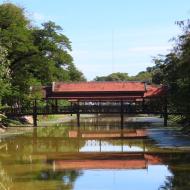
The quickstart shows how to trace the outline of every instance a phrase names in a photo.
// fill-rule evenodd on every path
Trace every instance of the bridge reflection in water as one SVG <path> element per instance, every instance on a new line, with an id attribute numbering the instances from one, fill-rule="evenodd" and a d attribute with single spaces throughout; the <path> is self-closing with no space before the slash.
<path id="1" fill-rule="evenodd" d="M 160 159 L 158 155 L 154 155 L 154 153 L 149 153 L 145 141 L 148 137 L 147 130 L 145 129 L 105 129 L 84 128 L 68 128 L 64 134 L 64 137 L 60 137 L 61 134 L 56 137 L 45 136 L 38 135 L 37 131 L 41 128 L 34 129 L 33 143 L 36 145 L 33 152 L 33 156 L 39 155 L 45 157 L 48 163 L 50 163 L 54 172 L 63 170 L 72 169 L 76 170 L 87 169 L 147 169 L 149 165 L 157 165 L 162 163 L 162 159 Z M 69 146 L 71 149 L 67 150 Z M 53 147 L 52 151 L 49 150 Z M 46 147 L 44 150 L 44 146 Z"/>
<path id="2" fill-rule="evenodd" d="M 55 170 L 74 169 L 125 169 L 147 169 L 149 164 L 150 165 L 157 165 L 162 163 L 162 161 L 158 156 L 150 155 L 152 154 L 138 153 L 128 153 L 123 154 L 113 153 L 107 153 L 103 155 L 105 156 L 104 157 L 100 154 L 96 154 L 95 156 L 92 154 L 87 157 L 83 155 L 79 155 L 81 159 L 73 160 L 72 159 L 66 160 L 62 159 L 54 160 L 52 162 L 54 172 Z"/>
<path id="3" fill-rule="evenodd" d="M 147 134 L 145 129 L 140 129 L 128 130 L 124 130 L 123 129 L 119 130 L 103 131 L 101 130 L 97 131 L 93 131 L 77 130 L 73 130 L 69 131 L 69 137 L 72 138 L 79 138 L 77 137 L 84 138 L 102 138 L 135 138 L 143 138 L 147 137 Z"/>

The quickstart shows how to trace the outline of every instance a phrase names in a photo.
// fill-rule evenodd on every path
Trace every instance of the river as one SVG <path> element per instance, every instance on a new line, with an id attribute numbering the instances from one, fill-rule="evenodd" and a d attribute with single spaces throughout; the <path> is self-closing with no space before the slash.
<path id="1" fill-rule="evenodd" d="M 18 135 L 13 135 L 9 137 L 0 137 L 0 190 L 84 190 L 174 190 L 190 190 L 190 138 L 179 131 L 178 127 L 171 125 L 164 129 L 163 124 L 158 118 L 136 118 L 126 123 L 122 129 L 118 118 L 110 117 L 88 117 L 81 120 L 80 128 L 76 126 L 75 121 L 57 124 L 53 126 L 35 128 L 31 131 Z"/>

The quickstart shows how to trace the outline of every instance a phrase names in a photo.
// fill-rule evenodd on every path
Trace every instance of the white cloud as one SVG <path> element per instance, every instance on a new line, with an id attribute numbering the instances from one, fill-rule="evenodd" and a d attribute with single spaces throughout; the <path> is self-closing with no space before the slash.
<path id="1" fill-rule="evenodd" d="M 44 15 L 40 13 L 34 12 L 32 16 L 33 16 L 34 20 L 39 21 L 44 21 L 45 20 L 45 16 Z"/>
<path id="2" fill-rule="evenodd" d="M 155 56 L 159 54 L 166 54 L 171 48 L 171 46 L 169 45 L 162 45 L 164 46 L 159 45 L 157 46 L 140 46 L 123 49 L 118 49 L 114 50 L 113 55 L 112 55 L 112 50 L 91 50 L 93 49 L 87 50 L 75 50 L 72 52 L 72 56 L 73 56 L 75 61 L 82 63 L 90 61 L 88 62 L 101 61 L 99 62 L 107 61 L 111 61 L 113 56 L 113 58 L 115 61 L 126 60 L 126 63 L 128 59 L 137 59 L 137 57 L 145 59 L 145 58 L 149 58 L 153 56 Z"/>
<path id="3" fill-rule="evenodd" d="M 164 46 L 142 46 L 130 48 L 127 50 L 130 52 L 140 53 L 151 52 L 151 53 L 154 52 L 163 52 L 163 51 L 165 52 L 171 49 L 171 46 L 170 45 L 166 45 Z"/>
<path id="4" fill-rule="evenodd" d="M 71 53 L 74 58 L 74 59 L 82 61 L 95 60 L 107 60 L 111 59 L 112 54 L 111 51 L 109 51 L 103 50 L 105 51 L 97 50 L 75 50 Z"/>

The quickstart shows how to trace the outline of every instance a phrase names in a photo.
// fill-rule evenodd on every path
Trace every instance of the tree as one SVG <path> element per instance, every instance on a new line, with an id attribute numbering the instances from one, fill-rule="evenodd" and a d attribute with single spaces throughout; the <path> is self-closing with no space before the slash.
<path id="1" fill-rule="evenodd" d="M 71 52 L 71 43 L 67 37 L 60 32 L 62 32 L 62 28 L 51 21 L 46 23 L 42 24 L 42 29 L 37 28 L 33 30 L 34 39 L 34 43 L 38 48 L 39 50 L 38 59 L 41 60 L 38 64 L 39 65 L 34 64 L 33 72 L 37 78 L 42 81 L 43 85 L 51 82 L 52 81 L 58 81 L 56 80 L 62 81 L 69 80 L 69 75 L 67 71 L 67 67 L 71 64 L 73 63 L 73 59 L 69 53 L 70 50 Z M 46 75 L 40 76 L 40 73 L 44 71 L 44 68 L 46 71 Z"/>
<path id="2" fill-rule="evenodd" d="M 16 6 L 10 3 L 7 3 L 0 5 L 0 42 L 7 50 L 7 56 L 10 61 L 9 70 L 10 68 L 11 84 L 12 88 L 14 92 L 12 94 L 17 94 L 17 96 L 21 96 L 27 92 L 28 88 L 27 84 L 28 82 L 27 80 L 30 75 L 28 73 L 26 68 L 28 68 L 27 58 L 29 57 L 38 51 L 36 47 L 34 46 L 32 32 L 31 32 L 29 24 L 30 24 L 29 20 L 25 17 L 23 9 Z"/>
<path id="3" fill-rule="evenodd" d="M 5 3 L 0 6 L 0 44 L 7 49 L 7 59 L 9 60 L 10 82 L 12 92 L 8 95 L 6 100 L 11 99 L 17 100 L 17 98 L 22 99 L 28 99 L 30 92 L 30 87 L 35 85 L 39 86 L 42 85 L 46 85 L 54 81 L 76 81 L 85 80 L 83 75 L 76 67 L 73 62 L 73 59 L 70 53 L 72 49 L 70 40 L 63 33 L 62 28 L 58 25 L 51 21 L 42 24 L 41 28 L 32 26 L 29 19 L 25 15 L 24 9 L 17 6 L 11 3 Z"/>
<path id="4" fill-rule="evenodd" d="M 71 81 L 86 81 L 86 79 L 83 74 L 83 73 L 78 70 L 72 62 L 68 67 L 69 75 L 70 82 Z"/>
<path id="5" fill-rule="evenodd" d="M 98 77 L 98 76 L 93 80 L 95 81 L 127 81 L 129 78 L 128 73 L 124 73 L 116 72 L 118 73 L 113 73 L 107 76 Z"/>
<path id="6" fill-rule="evenodd" d="M 139 72 L 137 75 L 133 76 L 129 76 L 128 73 L 120 73 L 122 72 L 113 73 L 109 75 L 105 76 L 100 76 L 102 77 L 97 76 L 94 80 L 95 81 L 142 81 L 151 82 L 152 76 L 151 72 L 145 71 L 141 71 L 143 72 Z"/>
<path id="7" fill-rule="evenodd" d="M 188 113 L 190 111 L 190 101 L 189 103 L 190 95 L 190 41 L 190 21 L 182 21 L 177 23 L 182 29 L 182 35 L 181 35 L 176 38 L 175 39 L 176 43 L 173 49 L 170 53 L 166 55 L 161 58 L 155 59 L 155 65 L 153 68 L 153 82 L 154 82 L 167 85 L 169 89 L 170 100 L 169 100 L 173 110 L 183 111 Z M 190 118 L 189 114 L 188 114 L 183 115 L 187 118 Z"/>
<path id="8" fill-rule="evenodd" d="M 149 83 L 153 82 L 152 81 L 152 72 L 147 69 L 146 71 L 142 71 L 137 74 L 138 75 L 132 76 L 131 76 L 129 80 L 132 81 L 141 81 Z"/>

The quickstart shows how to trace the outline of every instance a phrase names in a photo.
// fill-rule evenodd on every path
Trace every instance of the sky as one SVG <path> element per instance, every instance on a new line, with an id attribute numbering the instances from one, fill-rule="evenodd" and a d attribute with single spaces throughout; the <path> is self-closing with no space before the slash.
<path id="1" fill-rule="evenodd" d="M 153 62 L 152 59 L 160 54 L 167 54 L 171 49 L 174 43 L 170 40 L 181 33 L 180 29 L 174 22 L 184 20 L 190 18 L 190 0 L 12 0 L 11 2 L 15 3 L 20 6 L 25 8 L 28 16 L 32 21 L 34 25 L 39 25 L 44 22 L 51 20 L 63 28 L 63 33 L 69 38 L 72 43 L 72 51 L 71 53 L 74 59 L 74 62 L 78 69 L 82 71 L 88 80 L 92 80 L 97 76 L 107 75 L 114 72 L 125 72 L 131 75 L 135 75 L 139 72 L 145 70 L 149 66 L 153 66 Z M 0 0 L 1 3 L 6 1 Z"/>

